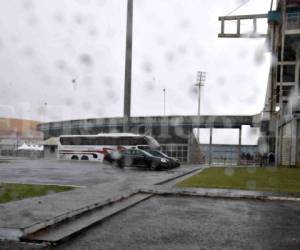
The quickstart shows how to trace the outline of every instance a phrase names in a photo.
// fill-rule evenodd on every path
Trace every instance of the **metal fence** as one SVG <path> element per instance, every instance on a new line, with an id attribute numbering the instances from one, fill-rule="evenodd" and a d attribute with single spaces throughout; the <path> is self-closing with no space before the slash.
<path id="1" fill-rule="evenodd" d="M 162 145 L 161 146 L 161 151 L 167 155 L 171 157 L 177 158 L 181 163 L 187 163 L 188 161 L 188 145 L 186 144 L 164 144 Z"/>

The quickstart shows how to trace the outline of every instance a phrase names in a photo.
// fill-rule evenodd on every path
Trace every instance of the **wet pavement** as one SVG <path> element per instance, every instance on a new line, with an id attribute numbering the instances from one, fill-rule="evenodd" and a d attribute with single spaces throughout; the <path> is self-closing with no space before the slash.
<path id="1" fill-rule="evenodd" d="M 254 249 L 258 250 L 295 249 L 300 249 L 300 208 L 299 203 L 291 202 L 235 200 L 186 197 L 165 197 L 159 196 L 146 201 L 90 229 L 68 242 L 52 249 L 71 249 L 75 250 L 88 249 L 173 249 L 231 249 Z"/>
<path id="2" fill-rule="evenodd" d="M 198 169 L 201 166 L 187 166 L 167 171 L 152 171 L 129 168 L 123 170 L 107 165 L 84 162 L 41 161 L 19 161 L 8 164 L 0 164 L 0 181 L 10 182 L 31 183 L 86 185 L 86 188 L 78 188 L 72 191 L 47 195 L 47 196 L 38 197 L 0 204 L 0 238 L 9 239 L 17 239 L 24 235 L 53 224 L 57 222 L 76 215 L 112 201 L 129 196 L 137 190 L 146 185 L 153 185 L 182 175 Z"/>
<path id="3" fill-rule="evenodd" d="M 176 169 L 165 171 L 152 171 L 134 168 L 126 168 L 123 170 L 116 168 L 111 165 L 91 162 L 76 162 L 52 160 L 18 160 L 7 163 L 8 162 L 0 163 L 0 182 L 34 183 L 41 184 L 54 184 L 67 185 L 88 186 L 109 183 L 123 183 L 123 185 L 140 184 L 148 185 L 163 181 L 175 174 L 184 172 L 194 168 L 196 166 L 188 166 L 186 165 Z"/>
<path id="4" fill-rule="evenodd" d="M 31 161 L 26 160 L 0 164 L 0 182 L 41 183 L 86 186 L 88 188 L 79 188 L 73 191 L 9 203 L 0 205 L 0 228 L 25 228 L 29 226 L 46 225 L 53 219 L 57 220 L 61 214 L 66 216 L 75 209 L 79 209 L 107 202 L 117 196 L 128 195 L 135 190 L 149 190 L 157 195 L 86 230 L 63 244 L 52 248 L 61 250 L 68 249 L 190 249 L 300 249 L 300 202 L 284 200 L 258 200 L 245 198 L 271 194 L 263 194 L 251 191 L 210 189 L 179 189 L 173 187 L 181 178 L 172 181 L 162 186 L 153 185 L 187 173 L 192 170 L 197 169 L 201 166 L 184 166 L 178 169 L 167 171 L 151 171 L 135 169 L 129 169 L 121 170 L 108 165 L 86 162 L 67 162 L 43 160 Z M 45 249 L 40 245 L 33 245 L 15 242 L 0 242 L 0 249 Z M 183 179 L 193 174 L 187 174 Z M 217 198 L 219 195 L 226 198 Z M 245 197 L 239 200 L 238 196 Z"/>

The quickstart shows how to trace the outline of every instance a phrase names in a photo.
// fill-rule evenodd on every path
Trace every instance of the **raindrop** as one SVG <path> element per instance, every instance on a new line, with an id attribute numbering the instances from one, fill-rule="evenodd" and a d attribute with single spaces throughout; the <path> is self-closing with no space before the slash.
<path id="1" fill-rule="evenodd" d="M 116 31 L 112 28 L 108 28 L 106 31 L 106 36 L 111 39 L 112 38 L 115 36 Z"/>
<path id="2" fill-rule="evenodd" d="M 154 78 L 153 81 L 147 81 L 145 87 L 147 91 L 153 91 L 155 88 L 154 82 L 155 80 Z"/>
<path id="3" fill-rule="evenodd" d="M 272 66 L 276 66 L 277 64 L 277 55 L 273 54 L 272 54 L 271 58 L 271 62 Z"/>
<path id="4" fill-rule="evenodd" d="M 264 48 L 258 48 L 255 52 L 255 61 L 257 65 L 260 65 L 264 63 L 265 59 L 265 52 Z"/>
<path id="5" fill-rule="evenodd" d="M 226 78 L 222 76 L 220 76 L 217 80 L 217 84 L 221 87 L 225 85 L 226 83 Z"/>
<path id="6" fill-rule="evenodd" d="M 35 7 L 34 6 L 31 0 L 23 0 L 23 1 L 22 5 L 25 10 L 31 10 Z"/>
<path id="7" fill-rule="evenodd" d="M 44 116 L 46 111 L 44 106 L 40 106 L 36 109 L 36 113 L 41 116 L 42 116 L 43 114 Z"/>
<path id="8" fill-rule="evenodd" d="M 78 13 L 74 15 L 74 19 L 75 23 L 77 23 L 79 25 L 83 24 L 85 20 L 84 16 L 80 13 Z"/>
<path id="9" fill-rule="evenodd" d="M 113 87 L 114 83 L 113 79 L 111 77 L 107 76 L 106 78 L 105 76 L 104 83 L 105 85 L 109 87 Z"/>
<path id="10" fill-rule="evenodd" d="M 93 60 L 91 56 L 87 54 L 83 54 L 79 56 L 79 61 L 84 65 L 88 67 L 92 67 L 93 65 Z"/>
<path id="11" fill-rule="evenodd" d="M 106 95 L 108 99 L 112 101 L 114 104 L 118 99 L 118 98 L 115 92 L 116 91 L 110 90 L 108 90 Z"/>
<path id="12" fill-rule="evenodd" d="M 88 31 L 89 35 L 93 37 L 97 37 L 98 35 L 98 31 L 96 27 L 90 27 Z"/>
<path id="13" fill-rule="evenodd" d="M 238 54 L 239 56 L 239 57 L 243 58 L 243 59 L 247 57 L 248 53 L 248 50 L 244 49 L 240 49 Z"/>
<path id="14" fill-rule="evenodd" d="M 66 98 L 65 100 L 65 104 L 68 106 L 72 106 L 74 104 L 74 100 L 71 98 Z"/>
<path id="15" fill-rule="evenodd" d="M 172 62 L 175 60 L 175 54 L 172 52 L 167 52 L 165 56 L 167 61 L 171 63 Z"/>
<path id="16" fill-rule="evenodd" d="M 9 38 L 9 39 L 12 43 L 16 43 L 16 44 L 20 43 L 20 38 L 16 35 L 11 34 Z"/>
<path id="17" fill-rule="evenodd" d="M 237 4 L 244 4 L 250 0 L 236 0 Z"/>
<path id="18" fill-rule="evenodd" d="M 97 114 L 100 118 L 103 114 L 104 113 L 102 108 L 98 108 L 96 111 Z"/>
<path id="19" fill-rule="evenodd" d="M 228 104 L 230 99 L 229 99 L 226 91 L 221 91 L 220 94 L 221 102 L 224 104 Z"/>
<path id="20" fill-rule="evenodd" d="M 256 181 L 254 180 L 251 180 L 247 181 L 246 185 L 247 189 L 254 190 L 256 190 Z"/>
<path id="21" fill-rule="evenodd" d="M 143 70 L 148 73 L 151 73 L 153 70 L 153 66 L 151 62 L 144 62 L 142 66 Z"/>
<path id="22" fill-rule="evenodd" d="M 161 36 L 157 38 L 157 44 L 160 46 L 164 46 L 165 45 L 165 41 L 164 37 Z"/>
<path id="23" fill-rule="evenodd" d="M 55 191 L 51 190 L 50 189 L 47 193 L 47 195 L 55 194 Z"/>
<path id="24" fill-rule="evenodd" d="M 54 20 L 55 20 L 60 23 L 63 23 L 65 20 L 65 18 L 63 14 L 62 13 L 58 13 L 58 12 L 54 14 Z"/>
<path id="25" fill-rule="evenodd" d="M 32 26 L 32 27 L 37 25 L 38 24 L 38 20 L 36 16 L 31 16 L 27 19 L 27 23 L 31 26 Z"/>
<path id="26" fill-rule="evenodd" d="M 77 3 L 84 5 L 85 4 L 89 4 L 90 2 L 90 0 L 76 0 Z"/>
<path id="27" fill-rule="evenodd" d="M 83 79 L 83 83 L 88 87 L 92 85 L 93 85 L 93 78 L 90 76 L 85 76 Z"/>
<path id="28" fill-rule="evenodd" d="M 104 6 L 106 4 L 106 0 L 97 0 L 97 1 L 100 6 Z"/>
<path id="29" fill-rule="evenodd" d="M 52 80 L 50 76 L 46 75 L 45 75 L 41 77 L 41 80 L 44 85 L 48 86 L 52 84 Z"/>
<path id="30" fill-rule="evenodd" d="M 186 54 L 187 53 L 187 49 L 185 45 L 180 45 L 178 49 L 178 52 L 181 54 Z"/>
<path id="31" fill-rule="evenodd" d="M 189 94 L 191 97 L 192 98 L 197 98 L 198 94 L 198 89 L 193 85 L 192 84 L 189 88 Z"/>
<path id="32" fill-rule="evenodd" d="M 28 58 L 36 56 L 35 55 L 35 49 L 33 47 L 29 46 L 25 46 L 23 49 L 23 52 L 24 56 L 28 57 Z"/>
<path id="33" fill-rule="evenodd" d="M 85 102 L 82 103 L 82 108 L 85 110 L 83 111 L 87 111 L 91 109 L 91 105 L 90 102 L 85 101 Z"/>
<path id="34" fill-rule="evenodd" d="M 190 21 L 186 19 L 182 20 L 180 23 L 180 27 L 184 29 L 188 28 L 190 25 Z"/>
<path id="35" fill-rule="evenodd" d="M 4 44 L 0 38 L 0 49 L 1 51 L 4 47 Z"/>
<path id="36" fill-rule="evenodd" d="M 256 173 L 256 168 L 254 167 L 248 167 L 246 168 L 248 173 L 252 174 Z"/>
<path id="37" fill-rule="evenodd" d="M 260 143 L 259 146 L 258 150 L 261 155 L 263 155 L 267 153 L 268 151 L 268 145 L 265 143 Z"/>
<path id="38" fill-rule="evenodd" d="M 58 62 L 57 60 L 55 64 L 56 66 L 59 70 L 64 71 L 67 69 L 67 65 L 65 61 L 63 60 L 58 60 Z"/>
<path id="39" fill-rule="evenodd" d="M 277 171 L 278 169 L 273 167 L 269 167 L 265 169 L 269 170 L 268 171 L 273 173 Z"/>
<path id="40" fill-rule="evenodd" d="M 30 218 L 32 215 L 30 211 L 26 210 L 22 210 L 20 213 L 20 215 L 24 217 L 25 218 Z"/>
<path id="41" fill-rule="evenodd" d="M 226 176 L 233 176 L 235 172 L 234 168 L 225 168 L 224 173 Z"/>

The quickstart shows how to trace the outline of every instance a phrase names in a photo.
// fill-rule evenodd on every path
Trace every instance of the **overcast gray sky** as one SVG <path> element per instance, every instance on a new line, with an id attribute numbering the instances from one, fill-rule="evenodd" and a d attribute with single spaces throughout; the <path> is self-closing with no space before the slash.
<path id="1" fill-rule="evenodd" d="M 123 106 L 124 66 L 125 57 L 126 0 L 11 0 L 0 2 L 0 63 L 1 67 L 0 82 L 0 116 L 16 117 L 51 121 L 55 120 L 102 117 L 122 116 Z M 203 90 L 202 101 L 202 114 L 252 114 L 260 112 L 263 108 L 269 68 L 269 55 L 265 50 L 265 39 L 221 39 L 217 37 L 219 30 L 218 16 L 225 15 L 246 1 L 236 0 L 135 0 L 134 17 L 132 115 L 163 115 L 163 87 L 167 90 L 167 115 L 177 114 L 182 115 L 197 114 L 197 93 L 194 87 L 197 70 L 207 71 L 207 83 Z M 265 13 L 269 10 L 270 0 L 251 0 L 233 14 Z M 267 25 L 262 25 L 263 30 Z"/>

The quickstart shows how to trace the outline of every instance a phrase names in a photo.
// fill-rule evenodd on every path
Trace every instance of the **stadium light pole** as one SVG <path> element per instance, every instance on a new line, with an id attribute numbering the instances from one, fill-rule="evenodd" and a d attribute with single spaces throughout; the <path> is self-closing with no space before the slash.
<path id="1" fill-rule="evenodd" d="M 197 84 L 196 82 L 195 86 L 198 87 L 198 111 L 197 113 L 200 121 L 201 104 L 201 87 L 203 87 L 205 82 L 206 76 L 206 72 L 200 71 L 198 71 L 197 74 Z M 197 132 L 197 137 L 199 144 L 200 142 L 200 130 L 198 127 Z"/>
<path id="2" fill-rule="evenodd" d="M 133 30 L 133 0 L 127 0 L 127 24 L 126 39 L 126 43 L 125 70 L 125 74 L 124 95 L 124 114 L 123 132 L 128 132 L 128 119 L 131 115 L 131 93 L 132 71 L 132 52 Z"/>

